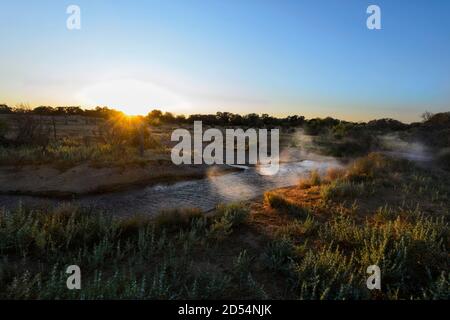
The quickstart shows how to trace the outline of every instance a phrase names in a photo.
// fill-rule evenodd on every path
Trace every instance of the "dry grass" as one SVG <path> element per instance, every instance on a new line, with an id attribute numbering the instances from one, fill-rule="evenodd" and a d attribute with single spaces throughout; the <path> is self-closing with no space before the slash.
<path id="1" fill-rule="evenodd" d="M 314 170 L 310 172 L 308 177 L 306 178 L 301 179 L 298 184 L 299 187 L 303 189 L 305 189 L 309 188 L 313 186 L 319 186 L 321 183 L 322 179 L 318 171 L 319 170 Z"/>
<path id="2" fill-rule="evenodd" d="M 325 177 L 326 182 L 327 181 L 331 181 L 336 180 L 343 177 L 345 174 L 345 169 L 341 168 L 328 168 Z"/>

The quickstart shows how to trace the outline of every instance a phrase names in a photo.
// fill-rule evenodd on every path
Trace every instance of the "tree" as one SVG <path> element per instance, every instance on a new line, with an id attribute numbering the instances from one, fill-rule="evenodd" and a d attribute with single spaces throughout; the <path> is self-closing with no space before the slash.
<path id="1" fill-rule="evenodd" d="M 429 120 L 433 117 L 434 114 L 428 111 L 424 111 L 426 112 L 422 113 L 421 117 L 423 120 L 425 122 Z"/>
<path id="2" fill-rule="evenodd" d="M 0 104 L 0 114 L 8 114 L 13 112 L 12 108 L 11 108 L 5 104 Z"/>
<path id="3" fill-rule="evenodd" d="M 173 123 L 175 122 L 175 118 L 173 114 L 169 112 L 165 112 L 164 115 L 162 115 L 160 119 L 165 123 Z"/>
<path id="4" fill-rule="evenodd" d="M 17 144 L 33 145 L 41 147 L 43 152 L 45 151 L 50 141 L 50 127 L 45 124 L 41 117 L 35 115 L 27 109 L 18 109 L 21 111 L 16 111 L 14 118 L 16 130 L 16 136 L 14 140 Z"/>
<path id="5" fill-rule="evenodd" d="M 150 113 L 149 112 L 147 116 L 148 122 L 152 125 L 158 125 L 160 124 L 162 119 L 163 114 L 161 110 L 154 109 L 156 110 L 152 110 Z"/>
<path id="6" fill-rule="evenodd" d="M 182 123 L 186 122 L 186 116 L 182 114 L 181 115 L 177 115 L 176 118 L 176 122 L 178 123 Z"/>
<path id="7" fill-rule="evenodd" d="M 50 115 L 54 114 L 56 110 L 53 108 L 49 106 L 40 106 L 33 109 L 33 113 L 41 115 Z"/>
<path id="8" fill-rule="evenodd" d="M 70 107 L 66 107 L 66 113 L 70 115 L 82 115 L 83 113 L 83 111 L 80 107 L 76 106 L 68 106 Z"/>
<path id="9" fill-rule="evenodd" d="M 255 113 L 251 113 L 244 116 L 245 121 L 248 126 L 256 127 L 260 125 L 261 122 L 260 119 L 259 115 Z"/>

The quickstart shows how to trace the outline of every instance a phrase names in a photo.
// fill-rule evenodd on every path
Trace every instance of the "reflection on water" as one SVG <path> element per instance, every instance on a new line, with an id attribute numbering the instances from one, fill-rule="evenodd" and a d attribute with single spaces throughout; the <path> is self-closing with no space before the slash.
<path id="1" fill-rule="evenodd" d="M 324 171 L 331 166 L 337 166 L 337 162 L 327 161 L 314 161 L 306 160 L 304 161 L 280 164 L 280 169 L 276 175 L 270 176 L 264 176 L 257 173 L 257 168 L 252 167 L 242 171 L 220 176 L 213 176 L 200 180 L 181 182 L 170 185 L 160 185 L 145 187 L 140 189 L 102 195 L 88 196 L 72 200 L 74 204 L 96 208 L 120 215 L 128 215 L 137 213 L 146 214 L 154 214 L 165 208 L 190 207 L 197 207 L 206 211 L 212 209 L 219 203 L 232 202 L 246 200 L 256 197 L 268 190 L 297 184 L 299 178 L 306 175 L 312 170 Z M 0 196 L 0 205 L 9 208 L 17 206 L 18 200 L 27 205 L 54 205 L 62 202 L 60 200 L 19 196 Z"/>

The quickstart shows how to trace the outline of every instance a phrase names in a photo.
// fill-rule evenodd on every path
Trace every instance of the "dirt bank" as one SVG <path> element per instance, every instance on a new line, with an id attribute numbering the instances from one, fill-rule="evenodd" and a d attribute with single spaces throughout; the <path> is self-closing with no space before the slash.
<path id="1" fill-rule="evenodd" d="M 208 166 L 190 165 L 176 166 L 166 161 L 154 161 L 143 166 L 138 165 L 123 167 L 115 167 L 95 168 L 87 164 L 83 164 L 63 171 L 48 165 L 16 167 L 12 166 L 6 166 L 0 167 L 0 194 L 30 195 L 52 197 L 69 197 L 83 195 L 104 193 L 118 191 L 140 186 L 161 183 L 169 183 L 192 179 L 200 179 L 210 175 L 220 175 L 241 170 L 226 166 Z"/>

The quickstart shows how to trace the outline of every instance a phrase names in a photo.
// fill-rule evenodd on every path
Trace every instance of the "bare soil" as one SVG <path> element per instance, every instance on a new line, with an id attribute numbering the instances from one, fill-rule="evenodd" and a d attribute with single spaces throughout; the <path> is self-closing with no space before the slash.
<path id="1" fill-rule="evenodd" d="M 210 175 L 219 175 L 229 173 L 240 169 L 224 166 L 209 166 L 189 165 L 177 166 L 165 161 L 153 161 L 143 166 L 111 167 L 97 168 L 86 164 L 82 164 L 64 171 L 58 169 L 48 165 L 26 166 L 19 168 L 12 166 L 0 166 L 0 194 L 30 195 L 52 197 L 69 197 L 79 195 L 95 194 L 118 191 L 140 186 L 161 183 L 171 183 L 183 180 L 204 178 Z"/>

